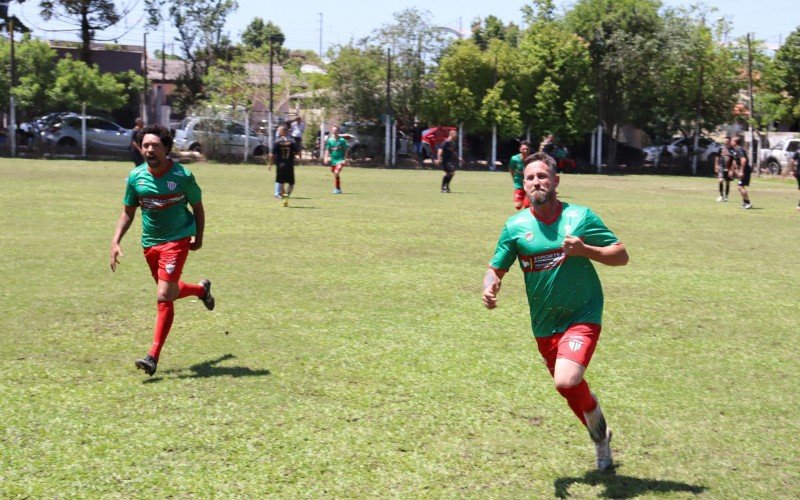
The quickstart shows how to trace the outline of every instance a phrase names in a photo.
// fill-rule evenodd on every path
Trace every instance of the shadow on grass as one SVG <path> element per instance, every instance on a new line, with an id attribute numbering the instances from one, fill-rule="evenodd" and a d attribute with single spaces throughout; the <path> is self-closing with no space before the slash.
<path id="1" fill-rule="evenodd" d="M 632 498 L 655 493 L 683 492 L 697 495 L 708 489 L 704 486 L 693 485 L 674 481 L 636 478 L 637 477 L 618 475 L 614 471 L 609 472 L 589 471 L 582 477 L 569 477 L 557 479 L 554 483 L 554 493 L 557 498 L 570 498 L 569 489 L 573 484 L 585 484 L 591 486 L 603 485 L 606 490 L 598 496 L 602 498 Z"/>
<path id="2" fill-rule="evenodd" d="M 231 354 L 227 354 L 218 358 L 193 365 L 186 369 L 165 370 L 161 373 L 168 375 L 176 374 L 178 379 L 187 379 L 206 378 L 224 376 L 229 376 L 233 378 L 255 376 L 267 376 L 271 374 L 270 370 L 254 370 L 248 367 L 242 366 L 215 366 L 219 363 L 226 360 L 236 358 Z M 154 383 L 163 379 L 163 376 L 144 380 L 144 383 Z M 192 373 L 185 373 L 188 371 Z"/>

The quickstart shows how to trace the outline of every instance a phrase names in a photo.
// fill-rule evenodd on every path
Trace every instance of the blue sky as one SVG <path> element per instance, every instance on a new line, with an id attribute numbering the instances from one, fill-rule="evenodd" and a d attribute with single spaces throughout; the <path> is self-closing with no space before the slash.
<path id="1" fill-rule="evenodd" d="M 367 36 L 375 29 L 394 20 L 392 14 L 406 8 L 415 8 L 430 12 L 430 23 L 448 28 L 467 31 L 473 19 L 494 15 L 506 22 L 521 23 L 520 7 L 530 2 L 519 0 L 451 0 L 405 1 L 393 2 L 389 5 L 373 0 L 304 0 L 300 2 L 267 2 L 263 0 L 239 0 L 239 10 L 229 18 L 227 30 L 230 36 L 236 40 L 249 22 L 257 16 L 278 24 L 286 35 L 286 47 L 318 51 L 320 43 L 320 12 L 322 16 L 322 43 L 324 51 L 331 45 Z M 800 3 L 796 0 L 706 0 L 705 4 L 718 9 L 716 16 L 727 16 L 733 22 L 732 39 L 750 32 L 758 39 L 764 40 L 774 50 L 785 37 L 800 25 Z M 34 29 L 34 35 L 41 38 L 77 40 L 76 33 L 55 31 L 67 27 L 53 21 L 45 22 L 39 16 L 38 0 L 28 0 L 23 4 L 12 3 L 10 10 Z M 145 29 L 142 11 L 134 11 L 126 22 L 115 28 L 98 34 L 98 38 L 115 39 L 118 43 L 141 45 Z M 148 46 L 159 47 L 164 39 L 168 47 L 176 33 L 174 29 L 148 30 Z M 681 0 L 661 0 L 665 6 L 686 6 L 694 2 Z M 568 8 L 574 1 L 555 0 L 559 10 Z M 143 5 L 143 0 L 117 0 L 117 4 Z"/>

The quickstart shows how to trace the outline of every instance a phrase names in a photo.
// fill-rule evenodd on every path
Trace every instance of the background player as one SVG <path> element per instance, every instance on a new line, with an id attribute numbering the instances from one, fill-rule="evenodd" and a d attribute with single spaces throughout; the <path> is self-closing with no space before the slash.
<path id="1" fill-rule="evenodd" d="M 291 195 L 295 181 L 294 168 L 295 155 L 299 152 L 298 142 L 287 135 L 287 131 L 285 126 L 279 126 L 277 130 L 278 136 L 274 143 L 270 156 L 269 161 L 276 166 L 275 197 L 283 200 L 284 207 L 288 207 L 289 197 Z"/>
<path id="2" fill-rule="evenodd" d="M 340 178 L 340 173 L 343 167 L 346 166 L 349 158 L 349 146 L 346 139 L 339 135 L 339 126 L 332 126 L 330 136 L 325 140 L 324 155 L 324 164 L 330 164 L 332 172 L 334 176 L 334 187 L 333 194 L 342 194 Z"/>
<path id="3" fill-rule="evenodd" d="M 450 130 L 448 137 L 440 146 L 437 156 L 436 165 L 440 165 L 444 172 L 441 189 L 441 193 L 450 193 L 450 183 L 454 175 L 456 169 L 456 165 L 462 160 L 458 157 L 457 144 L 457 130 Z"/>
<path id="4" fill-rule="evenodd" d="M 736 173 L 738 179 L 738 189 L 742 197 L 742 208 L 747 209 L 752 208 L 747 188 L 750 184 L 752 168 L 749 162 L 747 154 L 745 150 L 742 146 L 742 138 L 738 136 L 733 139 L 734 162 Z"/>
<path id="5" fill-rule="evenodd" d="M 189 296 L 197 296 L 210 311 L 215 307 L 215 300 L 211 293 L 211 282 L 204 278 L 197 286 L 180 281 L 183 267 L 189 252 L 199 250 L 203 245 L 204 217 L 201 190 L 190 171 L 167 157 L 172 145 L 172 136 L 168 129 L 159 125 L 147 126 L 143 131 L 142 149 L 146 162 L 132 170 L 128 177 L 123 209 L 118 219 L 110 250 L 110 267 L 114 273 L 123 253 L 119 244 L 134 220 L 137 207 L 141 207 L 143 228 L 142 241 L 145 257 L 157 286 L 157 316 L 152 346 L 147 355 L 135 362 L 136 367 L 151 375 L 155 373 L 161 350 L 170 331 L 174 316 L 174 301 Z M 191 205 L 192 210 L 188 211 L 187 204 Z"/>
<path id="6" fill-rule="evenodd" d="M 614 266 L 628 264 L 628 252 L 617 238 L 589 208 L 559 201 L 555 196 L 559 181 L 554 158 L 542 152 L 527 157 L 524 173 L 524 187 L 532 206 L 511 216 L 506 222 L 484 279 L 483 304 L 490 309 L 495 309 L 502 278 L 517 259 L 524 274 L 533 331 L 539 349 L 554 380 L 557 391 L 563 396 L 574 413 L 587 428 L 596 449 L 596 462 L 598 470 L 605 470 L 613 465 L 610 442 L 612 436 L 596 398 L 583 377 L 594 352 L 601 331 L 603 295 L 599 279 L 591 260 Z"/>
<path id="7" fill-rule="evenodd" d="M 523 182 L 524 160 L 529 156 L 531 149 L 530 141 L 521 141 L 519 149 L 520 153 L 511 157 L 509 164 L 509 171 L 512 179 L 514 190 L 513 197 L 515 209 L 519 210 L 530 206 L 530 202 L 525 193 L 523 186 Z"/>
<path id="8" fill-rule="evenodd" d="M 734 153 L 730 136 L 726 137 L 720 153 L 716 167 L 716 171 L 719 185 L 719 196 L 717 199 L 718 202 L 727 202 L 730 190 L 730 183 L 733 177 L 733 165 Z"/>

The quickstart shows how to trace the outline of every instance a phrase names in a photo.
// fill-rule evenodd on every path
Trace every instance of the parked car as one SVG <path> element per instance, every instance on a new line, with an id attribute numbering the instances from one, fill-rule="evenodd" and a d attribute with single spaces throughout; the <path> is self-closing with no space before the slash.
<path id="1" fill-rule="evenodd" d="M 457 130 L 457 128 L 453 126 L 439 126 L 427 129 L 422 132 L 422 142 L 423 156 L 435 159 L 438 148 L 449 136 L 450 130 Z"/>
<path id="2" fill-rule="evenodd" d="M 129 151 L 132 134 L 131 130 L 123 127 L 109 120 L 94 116 L 85 116 L 86 128 L 86 142 L 87 148 L 110 151 Z M 49 117 L 41 122 L 46 127 L 40 132 L 45 144 L 61 148 L 76 148 L 82 144 L 82 116 L 74 113 L 49 115 Z"/>
<path id="3" fill-rule="evenodd" d="M 800 139 L 785 139 L 778 142 L 774 147 L 761 149 L 761 165 L 765 166 L 769 173 L 778 174 L 782 172 L 787 172 L 791 170 L 792 165 L 791 161 L 795 152 L 800 148 Z"/>
<path id="4" fill-rule="evenodd" d="M 227 119 L 203 117 L 186 117 L 175 131 L 174 148 L 179 151 L 189 151 L 202 152 L 207 154 L 213 151 L 221 154 L 238 155 L 243 155 L 245 144 L 245 128 L 244 124 Z M 250 130 L 247 141 L 250 154 L 254 156 L 264 156 L 267 152 L 267 147 L 260 136 L 256 135 L 255 131 Z"/>
<path id="5" fill-rule="evenodd" d="M 691 158 L 694 145 L 694 137 L 679 137 L 671 140 L 663 145 L 650 146 L 642 149 L 646 154 L 645 163 L 656 163 L 657 160 L 661 161 L 668 157 L 681 160 Z M 705 137 L 698 137 L 698 161 L 713 165 L 721 152 L 722 146 L 718 143 Z"/>

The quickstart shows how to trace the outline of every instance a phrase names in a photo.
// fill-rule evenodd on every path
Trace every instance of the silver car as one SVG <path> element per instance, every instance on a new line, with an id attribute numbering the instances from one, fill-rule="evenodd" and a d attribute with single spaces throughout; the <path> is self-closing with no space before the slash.
<path id="1" fill-rule="evenodd" d="M 128 151 L 131 143 L 132 131 L 104 118 L 92 116 L 85 116 L 86 126 L 86 142 L 87 148 L 109 151 Z M 80 147 L 82 140 L 81 132 L 82 126 L 82 116 L 75 114 L 64 114 L 52 120 L 41 133 L 46 144 L 62 148 L 73 148 Z"/>
<path id="2" fill-rule="evenodd" d="M 226 119 L 198 117 L 190 117 L 183 120 L 179 128 L 175 131 L 174 148 L 180 151 L 194 151 L 206 154 L 214 153 L 234 155 L 243 155 L 245 146 L 245 126 L 241 123 Z M 256 135 L 254 131 L 250 130 L 247 142 L 250 155 L 263 156 L 267 151 L 267 147 L 262 143 L 262 138 Z"/>

